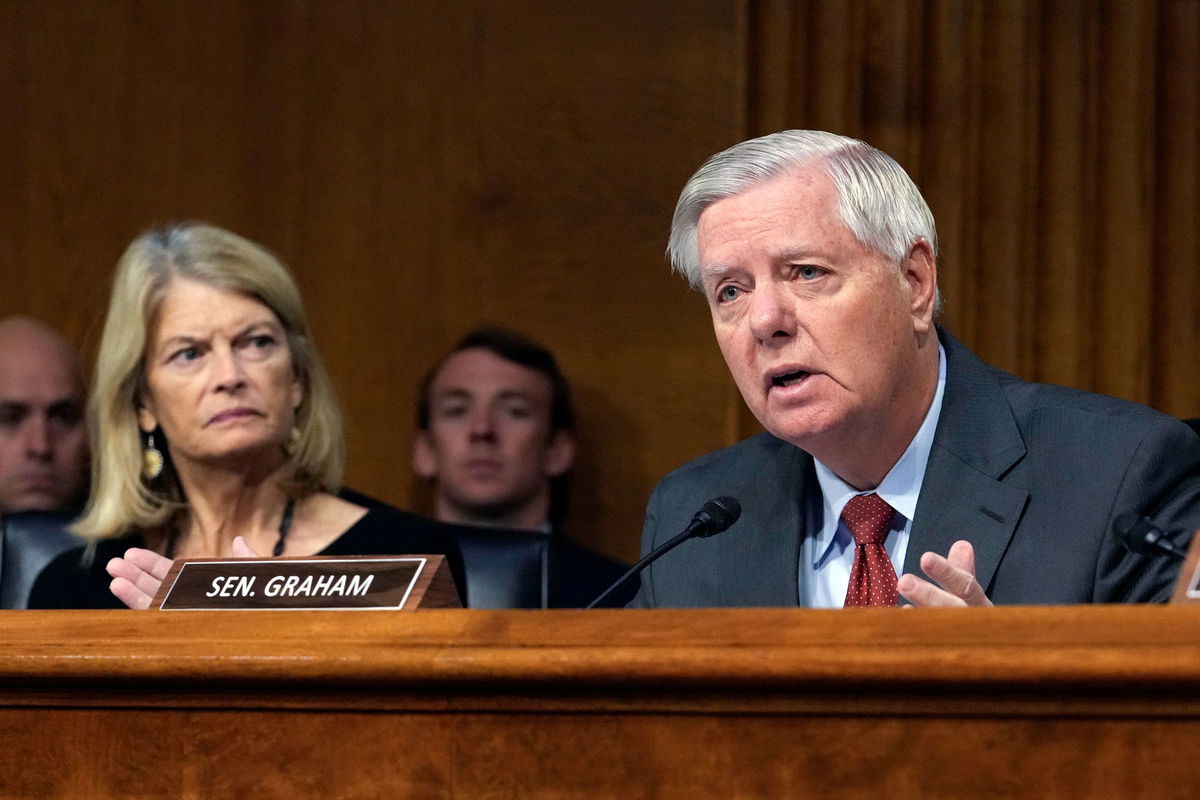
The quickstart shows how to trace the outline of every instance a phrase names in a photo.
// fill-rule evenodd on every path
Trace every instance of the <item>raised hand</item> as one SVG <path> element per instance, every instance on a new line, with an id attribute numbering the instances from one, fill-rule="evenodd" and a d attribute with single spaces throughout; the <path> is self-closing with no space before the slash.
<path id="1" fill-rule="evenodd" d="M 976 579 L 973 545 L 963 539 L 953 543 L 946 557 L 930 552 L 924 553 L 919 561 L 922 571 L 937 584 L 908 573 L 899 578 L 897 586 L 899 594 L 917 607 L 992 606 L 991 602 Z"/>

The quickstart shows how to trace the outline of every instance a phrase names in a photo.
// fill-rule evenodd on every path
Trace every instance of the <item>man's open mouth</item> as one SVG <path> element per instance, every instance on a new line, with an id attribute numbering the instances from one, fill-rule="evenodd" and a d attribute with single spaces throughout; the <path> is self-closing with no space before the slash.
<path id="1" fill-rule="evenodd" d="M 797 370 L 779 375 L 772 378 L 772 385 L 776 387 L 787 387 L 803 380 L 809 376 L 809 372 L 801 370 Z"/>

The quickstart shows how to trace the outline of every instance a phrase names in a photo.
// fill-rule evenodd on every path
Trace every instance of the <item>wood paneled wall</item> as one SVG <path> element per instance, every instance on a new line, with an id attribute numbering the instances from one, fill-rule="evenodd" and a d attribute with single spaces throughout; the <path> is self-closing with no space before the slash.
<path id="1" fill-rule="evenodd" d="M 765 0 L 750 7 L 748 135 L 792 127 L 825 129 L 863 138 L 895 156 L 921 186 L 938 220 L 946 322 L 983 357 L 1028 379 L 1060 383 L 1134 399 L 1180 416 L 1200 416 L 1200 243 L 1196 224 L 1200 202 L 1200 2 L 1190 0 L 994 2 L 990 0 Z"/>
<path id="2" fill-rule="evenodd" d="M 602 3 L 465 0 L 405 3 L 362 0 L 112 0 L 0 0 L 0 251 L 5 263 L 0 312 L 25 311 L 57 325 L 89 352 L 94 349 L 112 265 L 129 238 L 148 225 L 176 218 L 204 218 L 262 241 L 293 266 L 348 414 L 351 486 L 405 505 L 421 502 L 408 465 L 416 381 L 447 346 L 479 321 L 507 322 L 541 339 L 558 354 L 576 392 L 584 454 L 576 478 L 571 533 L 613 554 L 632 558 L 648 490 L 666 470 L 753 430 L 711 339 L 706 309 L 667 268 L 661 252 L 678 188 L 707 155 L 747 136 L 787 127 L 820 127 L 863 137 L 895 155 L 923 186 L 939 221 L 947 323 L 986 358 L 1021 375 L 1124 395 L 1181 415 L 1200 415 L 1200 246 L 1195 221 L 1200 194 L 1200 4 L 1197 0 L 988 2 L 983 0 L 618 0 Z"/>

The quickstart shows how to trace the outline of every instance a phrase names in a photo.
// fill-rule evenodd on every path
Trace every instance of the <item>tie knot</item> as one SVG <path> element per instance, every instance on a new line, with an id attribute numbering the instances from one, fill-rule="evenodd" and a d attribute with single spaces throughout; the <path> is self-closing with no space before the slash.
<path id="1" fill-rule="evenodd" d="M 895 511 L 890 505 L 875 493 L 864 495 L 859 495 L 850 499 L 843 510 L 842 517 L 857 545 L 881 544 L 889 530 Z"/>

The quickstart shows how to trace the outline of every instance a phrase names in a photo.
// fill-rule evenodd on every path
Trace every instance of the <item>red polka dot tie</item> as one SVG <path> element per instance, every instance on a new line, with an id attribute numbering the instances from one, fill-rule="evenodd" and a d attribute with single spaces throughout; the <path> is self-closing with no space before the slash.
<path id="1" fill-rule="evenodd" d="M 895 510 L 885 501 L 874 493 L 852 497 L 843 510 L 842 517 L 855 541 L 856 547 L 844 607 L 895 607 L 898 602 L 897 577 L 889 556 L 882 544 L 890 527 Z"/>

